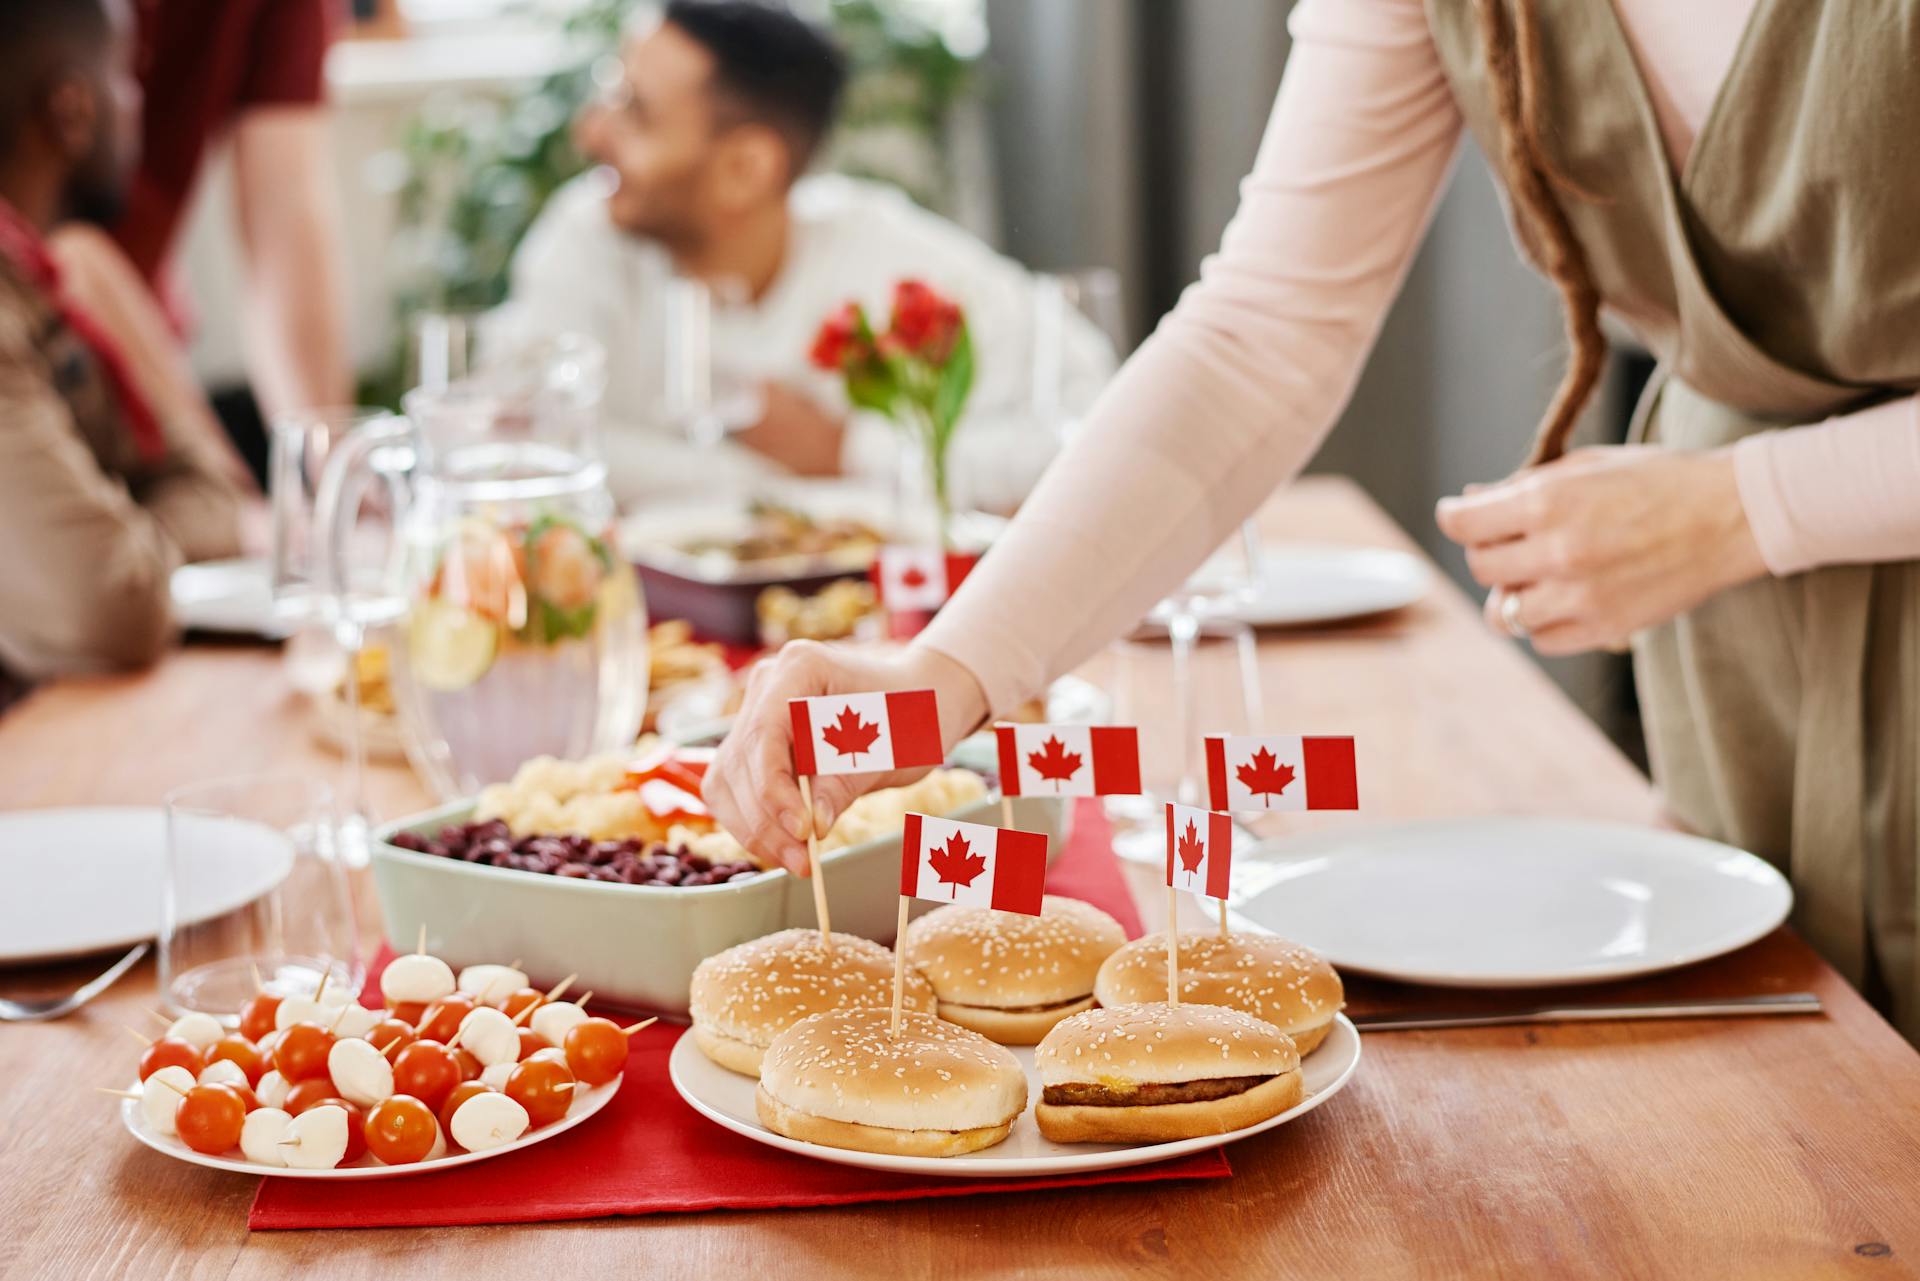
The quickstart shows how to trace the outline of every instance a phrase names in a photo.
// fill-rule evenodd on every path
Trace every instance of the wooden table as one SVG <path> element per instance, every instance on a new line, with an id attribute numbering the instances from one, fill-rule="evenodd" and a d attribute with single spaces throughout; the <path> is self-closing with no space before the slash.
<path id="1" fill-rule="evenodd" d="M 1231 1149 L 1231 1181 L 974 1197 L 821 1210 L 711 1214 L 461 1230 L 247 1233 L 253 1181 L 172 1162 L 129 1142 L 93 1085 L 123 1083 L 133 1054 L 119 1023 L 139 1024 L 154 995 L 149 966 L 80 1015 L 50 1026 L 0 1028 L 0 1080 L 8 1084 L 0 1148 L 0 1277 L 337 1275 L 415 1281 L 431 1277 L 987 1275 L 1277 1277 L 1505 1275 L 1519 1277 L 1913 1275 L 1920 1267 L 1920 1058 L 1791 933 L 1782 931 L 1739 954 L 1661 978 L 1581 994 L 1673 996 L 1815 990 L 1829 1006 L 1824 1018 L 1570 1026 L 1375 1035 L 1354 1085 L 1328 1108 Z M 1658 822 L 1658 805 L 1645 782 L 1515 648 L 1486 634 L 1466 599 L 1442 583 L 1422 605 L 1364 626 L 1266 638 L 1261 653 L 1275 723 L 1351 728 L 1374 818 L 1525 811 Z M 334 772 L 268 650 L 193 646 L 144 676 L 68 682 L 41 691 L 0 720 L 0 807 L 155 802 L 170 785 L 269 765 Z M 1408 539 L 1350 485 L 1320 480 L 1290 490 L 1266 515 L 1276 533 L 1408 548 Z M 1455 1006 L 1465 995 L 1354 982 L 1355 1008 Z M 404 771 L 383 768 L 372 782 L 376 805 L 393 814 L 425 799 Z M 87 966 L 0 974 L 5 995 L 72 986 Z M 1150 925 L 1165 898 L 1151 872 L 1128 870 Z"/>

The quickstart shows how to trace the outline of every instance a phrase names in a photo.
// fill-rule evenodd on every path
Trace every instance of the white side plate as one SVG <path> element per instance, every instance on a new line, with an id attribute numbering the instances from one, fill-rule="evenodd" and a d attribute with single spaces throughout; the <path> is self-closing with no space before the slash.
<path id="1" fill-rule="evenodd" d="M 184 565 L 174 571 L 169 584 L 175 621 L 184 628 L 215 633 L 283 639 L 294 629 L 274 613 L 270 566 L 263 559 L 234 559 Z"/>
<path id="2" fill-rule="evenodd" d="M 754 1100 L 757 1081 L 712 1064 L 689 1036 L 682 1036 L 671 1053 L 669 1067 L 674 1087 L 690 1106 L 721 1126 L 769 1146 L 833 1163 L 873 1169 L 954 1177 L 1031 1177 L 1139 1166 L 1221 1146 L 1281 1125 L 1322 1105 L 1348 1083 L 1361 1057 L 1360 1035 L 1343 1014 L 1325 1041 L 1303 1063 L 1305 1096 L 1300 1104 L 1274 1117 L 1231 1133 L 1153 1144 L 1129 1145 L 1053 1143 L 1040 1135 L 1031 1107 L 1016 1121 L 1006 1141 L 982 1151 L 954 1157 L 914 1157 L 845 1150 L 793 1139 L 770 1131 L 758 1120 Z M 1028 1075 L 1030 1104 L 1041 1096 L 1031 1047 L 1011 1047 Z"/>
<path id="3" fill-rule="evenodd" d="M 1750 853 L 1696 837 L 1628 825 L 1529 817 L 1485 817 L 1397 825 L 1273 842 L 1236 858 L 1230 912 L 1244 924 L 1313 947 L 1338 967 L 1410 982 L 1471 987 L 1536 986 L 1604 981 L 1663 971 L 1721 955 L 1761 938 L 1787 919 L 1793 892 L 1777 870 Z"/>
<path id="4" fill-rule="evenodd" d="M 1309 544 L 1268 544 L 1264 546 L 1260 582 L 1209 604 L 1208 617 L 1233 619 L 1258 627 L 1300 626 L 1361 618 L 1408 606 L 1426 595 L 1429 571 L 1418 557 L 1390 549 Z M 1227 590 L 1239 585 L 1245 573 L 1245 562 L 1237 544 L 1208 562 L 1191 581 L 1200 588 Z M 1164 615 L 1156 609 L 1148 625 L 1164 630 Z"/>
<path id="5" fill-rule="evenodd" d="M 128 946 L 155 936 L 159 928 L 161 896 L 166 860 L 166 818 L 162 808 L 99 807 L 19 811 L 0 814 L 0 935 L 0 963 L 46 961 Z M 181 905 L 183 921 L 209 920 L 247 904 L 278 885 L 291 870 L 293 855 L 283 834 L 260 827 L 257 841 L 236 826 L 233 839 L 202 848 L 202 859 L 220 859 L 223 866 L 195 876 L 195 896 Z"/>
<path id="6" fill-rule="evenodd" d="M 578 1125 L 604 1108 L 618 1091 L 621 1077 L 586 1091 L 574 1100 L 567 1116 L 550 1125 L 531 1130 L 513 1143 L 481 1152 L 452 1151 L 445 1158 L 402 1165 L 386 1165 L 365 1154 L 354 1165 L 325 1170 L 302 1170 L 267 1166 L 241 1158 L 236 1149 L 231 1156 L 207 1156 L 195 1151 L 176 1137 L 159 1135 L 147 1125 L 137 1100 L 121 1100 L 121 1115 L 128 1130 L 143 1144 L 166 1155 L 201 1166 L 256 1176 L 321 1180 L 357 1180 L 398 1177 L 440 1171 L 505 1155 L 548 1140 Z"/>

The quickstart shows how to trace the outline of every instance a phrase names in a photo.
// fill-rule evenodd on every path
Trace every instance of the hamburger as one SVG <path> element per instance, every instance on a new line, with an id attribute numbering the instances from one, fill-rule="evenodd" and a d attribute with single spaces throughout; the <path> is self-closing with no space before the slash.
<path id="1" fill-rule="evenodd" d="M 1312 950 L 1268 935 L 1236 932 L 1223 939 L 1215 932 L 1182 934 L 1177 942 L 1181 1001 L 1237 1009 L 1275 1026 L 1292 1037 L 1302 1055 L 1311 1053 L 1325 1038 L 1344 1003 L 1343 985 L 1335 969 Z M 1167 998 L 1165 934 L 1136 939 L 1109 956 L 1100 969 L 1094 988 L 1099 1005 L 1110 1008 Z"/>
<path id="2" fill-rule="evenodd" d="M 884 1014 L 890 1010 L 894 967 L 893 951 L 870 940 L 834 932 L 830 952 L 822 943 L 818 930 L 795 928 L 764 936 L 708 957 L 696 969 L 691 982 L 690 1013 L 695 1044 L 716 1064 L 747 1076 L 759 1076 L 763 1054 L 778 1034 L 810 1015 L 852 1008 L 879 1008 Z M 909 970 L 904 983 L 903 1008 L 931 1014 L 935 1003 L 926 980 Z"/>
<path id="3" fill-rule="evenodd" d="M 891 1037 L 889 1008 L 856 1008 L 815 1015 L 798 1021 L 777 1036 L 765 1052 L 755 1098 L 758 1117 L 770 1129 L 787 1137 L 838 1148 L 910 1156 L 955 1156 L 1001 1143 L 1028 1102 L 1027 1078 L 1012 1052 L 975 1032 L 921 1012 L 903 1013 L 899 1039 Z"/>
<path id="4" fill-rule="evenodd" d="M 914 921 L 905 932 L 906 962 L 931 984 L 940 1017 L 1008 1045 L 1035 1045 L 1059 1020 L 1092 1007 L 1095 979 L 1103 961 L 1125 943 L 1125 931 L 1110 915 L 1077 899 L 1047 895 L 1039 917 L 960 905 L 944 906 Z"/>
<path id="5" fill-rule="evenodd" d="M 1276 1027 L 1239 1011 L 1213 1005 L 1171 1005 L 1161 1002 L 1097 1009 L 1066 1019 L 1050 1032 L 1035 1051 L 1035 1066 L 1043 1091 L 1035 1116 L 1042 1135 L 1056 1142 L 1161 1142 L 1234 1131 L 1280 1114 L 1298 1103 L 1304 1093 L 1299 1054 L 1292 1040 Z"/>

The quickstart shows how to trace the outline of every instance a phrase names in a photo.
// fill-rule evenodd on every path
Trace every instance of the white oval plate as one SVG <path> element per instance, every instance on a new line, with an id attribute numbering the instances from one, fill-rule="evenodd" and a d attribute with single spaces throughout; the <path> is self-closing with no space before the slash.
<path id="1" fill-rule="evenodd" d="M 0 964 L 48 961 L 133 945 L 158 933 L 166 858 L 166 813 L 158 807 L 93 807 L 0 812 L 0 899 Z M 283 834 L 262 827 L 259 840 L 236 840 L 208 846 L 208 855 L 222 858 L 220 873 L 194 877 L 196 898 L 182 904 L 182 919 L 188 923 L 212 919 L 243 906 L 274 888 L 291 871 L 293 854 Z M 279 849 L 284 857 L 263 857 L 261 852 Z"/>
<path id="2" fill-rule="evenodd" d="M 1235 860 L 1231 914 L 1248 925 L 1312 947 L 1340 968 L 1416 983 L 1469 987 L 1536 986 L 1600 982 L 1667 970 L 1731 952 L 1766 935 L 1787 919 L 1793 892 L 1778 870 L 1748 852 L 1683 834 L 1629 825 L 1529 817 L 1482 817 L 1404 824 L 1274 842 Z"/>
<path id="3" fill-rule="evenodd" d="M 275 613 L 270 566 L 266 560 L 248 558 L 186 564 L 173 571 L 169 584 L 174 618 L 182 628 L 221 634 L 257 636 L 275 640 L 283 639 L 293 631 L 290 624 Z"/>
<path id="4" fill-rule="evenodd" d="M 1222 1146 L 1278 1126 L 1322 1105 L 1349 1082 L 1361 1058 L 1360 1034 L 1343 1014 L 1324 1042 L 1303 1063 L 1305 1095 L 1301 1103 L 1274 1117 L 1230 1133 L 1155 1144 L 1056 1144 L 1041 1136 L 1030 1107 L 1015 1123 L 1007 1139 L 989 1149 L 954 1157 L 913 1157 L 846 1150 L 788 1138 L 761 1125 L 755 1110 L 756 1081 L 711 1063 L 688 1035 L 680 1037 L 669 1057 L 670 1076 L 678 1093 L 691 1107 L 718 1124 L 757 1142 L 832 1163 L 879 1170 L 953 1177 L 1033 1177 L 1143 1165 Z M 1030 1101 L 1040 1098 L 1040 1086 L 1033 1065 L 1033 1047 L 1011 1047 L 1028 1076 Z"/>
<path id="5" fill-rule="evenodd" d="M 433 1172 L 482 1161 L 521 1150 L 570 1130 L 603 1109 L 618 1091 L 622 1077 L 588 1090 L 575 1099 L 566 1117 L 552 1125 L 532 1130 L 515 1142 L 482 1152 L 456 1151 L 439 1159 L 402 1165 L 383 1165 L 367 1154 L 354 1165 L 322 1170 L 301 1170 L 267 1166 L 241 1158 L 204 1155 L 192 1149 L 177 1137 L 160 1135 L 148 1126 L 136 1099 L 121 1100 L 121 1115 L 128 1130 L 144 1145 L 171 1157 L 210 1168 L 267 1177 L 327 1180 L 359 1180 L 398 1177 Z"/>
<path id="6" fill-rule="evenodd" d="M 1418 557 L 1391 549 L 1309 544 L 1267 544 L 1263 549 L 1261 579 L 1253 588 L 1210 602 L 1207 617 L 1231 619 L 1257 627 L 1301 626 L 1362 618 L 1404 607 L 1421 599 L 1428 589 L 1429 573 Z M 1190 580 L 1199 589 L 1232 587 L 1240 583 L 1246 564 L 1237 545 L 1212 559 Z M 1164 614 L 1156 609 L 1149 624 L 1164 631 Z"/>

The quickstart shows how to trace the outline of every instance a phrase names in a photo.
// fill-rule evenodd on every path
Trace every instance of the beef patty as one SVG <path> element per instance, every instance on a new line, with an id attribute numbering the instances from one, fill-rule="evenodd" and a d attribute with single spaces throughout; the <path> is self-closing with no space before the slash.
<path id="1" fill-rule="evenodd" d="M 1269 1076 L 1224 1077 L 1173 1083 L 1144 1083 L 1123 1089 L 1094 1084 L 1068 1083 L 1044 1087 L 1042 1102 L 1058 1106 L 1149 1106 L 1201 1102 L 1220 1099 L 1246 1092 L 1273 1078 Z"/>

